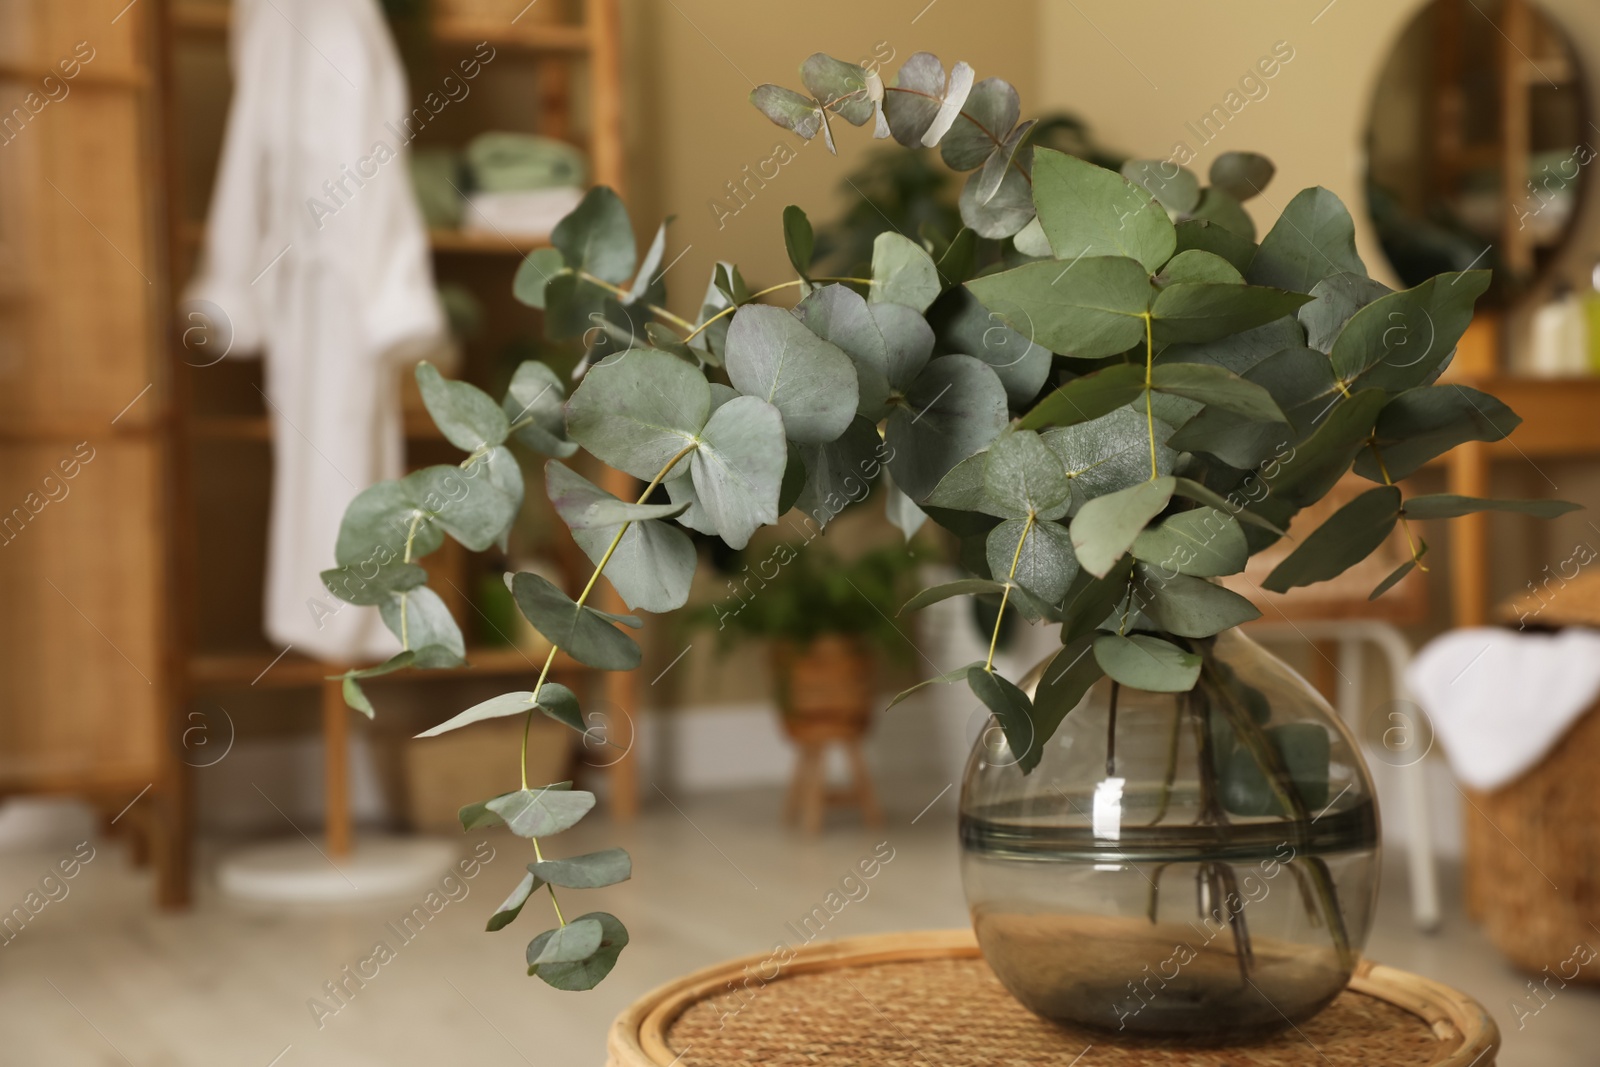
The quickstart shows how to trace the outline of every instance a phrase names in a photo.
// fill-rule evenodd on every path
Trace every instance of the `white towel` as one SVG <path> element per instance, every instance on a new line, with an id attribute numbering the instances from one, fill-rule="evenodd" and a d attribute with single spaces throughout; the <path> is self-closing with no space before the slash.
<path id="1" fill-rule="evenodd" d="M 374 482 L 402 474 L 404 450 L 396 368 L 438 344 L 445 327 L 433 286 L 427 234 L 409 183 L 406 78 L 376 0 L 235 0 L 232 51 L 235 88 L 199 273 L 186 296 L 220 307 L 232 328 L 232 353 L 265 352 L 267 402 L 273 425 L 274 475 L 265 603 L 265 632 L 272 641 L 333 662 L 380 656 L 399 647 L 370 611 L 348 610 L 323 589 L 317 573 L 334 565 L 333 548 L 344 507 L 354 495 Z"/>
<path id="2" fill-rule="evenodd" d="M 1448 632 L 1421 649 L 1407 669 L 1407 683 L 1426 713 L 1455 774 L 1466 785 L 1486 792 L 1511 783 L 1538 763 L 1600 695 L 1600 632 L 1572 628 L 1550 635 L 1521 634 L 1494 628 L 1474 628 Z"/>

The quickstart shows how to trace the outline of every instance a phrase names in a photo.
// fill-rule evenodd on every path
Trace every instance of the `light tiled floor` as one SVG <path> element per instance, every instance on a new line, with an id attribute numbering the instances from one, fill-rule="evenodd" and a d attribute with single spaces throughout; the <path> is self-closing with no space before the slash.
<path id="1" fill-rule="evenodd" d="M 536 927 L 528 915 L 498 935 L 482 932 L 484 919 L 519 876 L 526 860 L 516 839 L 490 833 L 496 856 L 469 885 L 470 896 L 448 905 L 321 1026 L 308 1004 L 345 967 L 369 956 L 378 940 L 400 944 L 385 924 L 398 921 L 410 902 L 291 914 L 243 909 L 205 888 L 188 914 L 153 913 L 147 875 L 131 870 L 114 848 L 104 847 L 70 884 L 70 895 L 46 907 L 0 954 L 0 1065 L 71 1067 L 269 1067 L 472 1064 L 476 1067 L 583 1067 L 602 1064 L 606 1025 L 624 1005 L 658 983 L 721 958 L 766 950 L 795 936 L 784 925 L 808 913 L 854 864 L 885 840 L 895 852 L 864 898 L 847 906 L 826 930 L 827 937 L 964 924 L 966 920 L 956 866 L 952 789 L 912 824 L 943 783 L 896 790 L 888 828 L 874 835 L 840 820 L 818 841 L 806 841 L 778 828 L 779 796 L 766 792 L 678 798 L 679 809 L 659 798 L 637 825 L 618 829 L 595 817 L 561 840 L 565 851 L 624 845 L 635 854 L 636 878 L 621 887 L 567 895 L 569 910 L 611 910 L 628 922 L 633 940 L 610 979 L 592 994 L 559 993 L 524 975 L 523 947 Z M 1506 1030 L 1502 1067 L 1590 1067 L 1600 1060 L 1600 991 L 1567 988 L 1519 1031 L 1507 1003 L 1525 993 L 1523 982 L 1450 902 L 1444 930 L 1428 938 L 1411 929 L 1402 875 L 1387 881 L 1370 956 L 1449 982 L 1482 1000 Z M 0 856 L 0 902 L 19 902 L 60 854 L 40 851 Z"/>

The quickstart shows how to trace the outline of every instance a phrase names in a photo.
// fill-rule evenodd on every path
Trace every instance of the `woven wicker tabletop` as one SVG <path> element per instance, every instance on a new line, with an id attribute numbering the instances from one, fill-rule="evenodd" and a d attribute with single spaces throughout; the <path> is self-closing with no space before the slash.
<path id="1" fill-rule="evenodd" d="M 1471 998 L 1423 978 L 1379 966 L 1366 966 L 1345 993 L 1317 1017 L 1270 1040 L 1244 1047 L 1193 1049 L 1127 1041 L 1065 1028 L 1037 1018 L 1012 999 L 980 958 L 968 930 L 861 938 L 803 948 L 778 972 L 770 954 L 718 965 L 653 991 L 617 1019 L 609 1037 L 610 1067 L 716 1067 L 757 1064 L 769 1067 L 857 1067 L 925 1064 L 940 1067 L 1202 1067 L 1411 1067 L 1492 1067 L 1499 1039 L 1495 1025 Z"/>

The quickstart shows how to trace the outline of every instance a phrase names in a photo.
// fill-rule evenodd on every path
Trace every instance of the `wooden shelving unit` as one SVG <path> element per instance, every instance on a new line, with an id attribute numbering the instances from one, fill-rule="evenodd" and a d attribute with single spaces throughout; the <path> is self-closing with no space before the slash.
<path id="1" fill-rule="evenodd" d="M 218 647 L 195 636 L 207 628 L 197 616 L 200 587 L 212 577 L 200 572 L 197 523 L 211 502 L 196 490 L 196 458 L 210 449 L 245 449 L 256 456 L 272 439 L 271 417 L 263 406 L 242 413 L 237 402 L 219 404 L 204 393 L 215 381 L 200 378 L 186 362 L 174 328 L 171 365 L 176 387 L 167 428 L 172 445 L 178 536 L 174 629 L 180 634 L 179 707 L 185 707 L 197 694 L 239 689 L 319 688 L 326 764 L 327 852 L 346 854 L 352 844 L 346 775 L 349 717 L 337 682 L 327 678 L 344 668 L 267 647 L 262 641 Z M 522 78 L 531 84 L 530 106 L 515 127 L 566 140 L 587 151 L 594 182 L 622 190 L 620 47 L 616 0 L 581 0 L 581 22 L 569 24 L 435 17 L 430 26 L 431 41 L 442 58 L 488 43 L 501 53 L 488 76 Z M 163 108 L 168 139 L 166 169 L 171 292 L 181 294 L 204 236 L 199 193 L 184 189 L 183 175 L 196 172 L 183 144 L 185 88 L 176 55 L 180 48 L 223 49 L 231 21 L 228 6 L 191 0 L 156 0 L 149 13 L 163 58 Z M 468 230 L 432 230 L 429 238 L 441 279 L 464 273 L 477 290 L 496 284 L 508 294 L 517 259 L 549 243 L 547 239 Z M 473 647 L 469 636 L 468 666 L 451 671 L 403 672 L 392 677 L 448 685 L 454 680 L 499 676 L 535 677 L 544 657 L 516 647 Z M 631 675 L 600 674 L 560 654 L 552 674 L 604 697 L 611 707 L 636 708 L 636 683 Z M 438 589 L 465 627 L 462 605 L 471 586 L 466 554 L 452 544 L 425 562 L 449 580 Z M 610 766 L 611 806 L 617 818 L 630 818 L 638 805 L 633 763 L 625 758 Z M 407 411 L 406 433 L 410 451 L 424 450 L 432 463 L 447 446 L 425 413 Z M 572 119 L 572 82 L 581 65 L 587 71 L 586 116 L 580 136 Z M 604 484 L 620 496 L 638 492 L 631 478 L 611 472 Z M 560 528 L 562 561 L 575 573 L 583 559 Z M 603 584 L 595 599 L 602 608 L 622 610 L 613 592 Z M 610 740 L 628 748 L 627 722 L 610 724 Z M 484 372 L 484 359 L 469 348 L 465 375 Z M 588 571 L 569 577 L 574 585 L 586 579 Z M 460 708 L 444 705 L 441 720 Z M 483 300 L 492 315 L 497 301 Z"/>

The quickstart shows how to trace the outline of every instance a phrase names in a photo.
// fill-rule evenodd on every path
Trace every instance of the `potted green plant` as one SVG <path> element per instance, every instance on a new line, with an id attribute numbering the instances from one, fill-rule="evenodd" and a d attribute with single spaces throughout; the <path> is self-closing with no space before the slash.
<path id="1" fill-rule="evenodd" d="M 419 367 L 422 396 L 445 436 L 468 456 L 364 491 L 349 507 L 327 583 L 341 598 L 378 607 L 405 649 L 387 663 L 345 676 L 349 701 L 369 712 L 360 678 L 393 669 L 458 663 L 463 642 L 416 561 L 449 536 L 478 551 L 504 536 L 522 489 L 508 439 L 545 453 L 548 494 L 596 570 L 576 596 L 528 573 L 509 579 L 519 608 L 555 647 L 602 670 L 637 667 L 636 617 L 602 614 L 587 603 L 603 577 L 632 609 L 660 613 L 684 604 L 697 559 L 683 526 L 739 546 L 798 502 L 821 527 L 881 476 L 902 527 L 926 515 L 960 539 L 969 577 L 916 595 L 908 608 L 953 596 L 979 596 L 1060 628 L 1062 648 L 1027 679 L 1001 677 L 990 656 L 931 681 L 966 684 L 1001 726 L 978 741 L 962 792 L 963 873 L 981 947 L 1008 989 L 1041 1014 L 1110 1030 L 1218 1041 L 1288 1026 L 1327 1005 L 1353 972 L 1372 912 L 1378 843 L 1372 786 L 1354 740 L 1304 681 L 1235 632 L 1257 609 L 1219 584 L 1351 470 L 1372 484 L 1291 551 L 1265 582 L 1277 591 L 1338 576 L 1400 526 L 1412 534 L 1413 558 L 1372 593 L 1378 597 L 1424 558 L 1413 523 L 1491 509 L 1552 516 L 1571 504 L 1406 494 L 1397 483 L 1459 442 L 1503 438 L 1519 420 L 1492 396 L 1438 381 L 1488 279 L 1484 271 L 1444 275 L 1395 293 L 1366 275 L 1347 210 L 1324 188 L 1299 192 L 1260 241 L 1241 203 L 1269 182 L 1272 164 L 1247 152 L 1220 155 L 1205 187 L 1178 159 L 1131 161 L 1118 173 L 1031 144 L 1012 86 L 918 52 L 889 81 L 857 65 L 815 54 L 800 69 L 806 93 L 762 85 L 751 96 L 762 112 L 803 137 L 831 137 L 839 120 L 938 151 L 965 180 L 959 234 L 876 237 L 869 277 L 814 275 L 811 226 L 796 207 L 784 213 L 784 240 L 797 278 L 753 292 L 733 265 L 721 263 L 693 319 L 664 307 L 662 229 L 641 259 L 621 201 L 596 188 L 517 271 L 516 296 L 543 311 L 548 335 L 588 342 L 588 370 L 570 396 L 542 363 L 523 364 L 503 401 Z M 602 885 L 629 875 L 624 852 L 546 860 L 541 842 L 578 821 L 595 803 L 585 791 L 528 784 L 462 810 L 465 827 L 502 823 L 531 842 L 530 870 L 490 922 L 504 926 L 537 890 Z M 529 942 L 529 971 L 559 988 L 590 987 L 611 970 L 628 934 L 613 915 L 568 919 Z M 498 716 L 543 714 L 582 730 L 575 695 L 547 679 L 555 652 L 531 687 L 464 710 L 429 735 Z M 635 502 L 612 498 L 561 461 L 580 449 L 647 484 Z M 1006 264 L 979 275 L 972 250 L 978 237 L 1012 242 Z M 801 298 L 793 310 L 760 302 L 779 293 Z"/>

